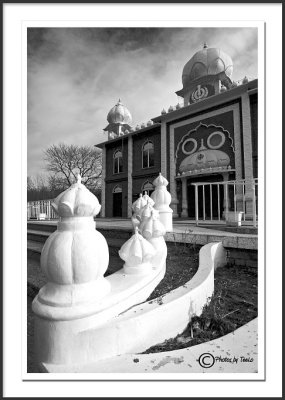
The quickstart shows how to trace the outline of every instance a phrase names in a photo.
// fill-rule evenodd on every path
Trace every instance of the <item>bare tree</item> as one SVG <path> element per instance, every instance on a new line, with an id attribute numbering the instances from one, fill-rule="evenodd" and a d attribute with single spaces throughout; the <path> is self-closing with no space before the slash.
<path id="1" fill-rule="evenodd" d="M 43 199 L 47 198 L 49 191 L 46 181 L 46 176 L 42 174 L 39 173 L 35 176 L 28 176 L 27 179 L 27 195 L 28 201 L 40 200 Z"/>
<path id="2" fill-rule="evenodd" d="M 58 145 L 53 145 L 44 151 L 44 157 L 47 164 L 46 169 L 54 174 L 49 183 L 57 187 L 61 186 L 68 187 L 75 181 L 77 172 L 81 175 L 82 181 L 90 190 L 94 190 L 100 187 L 102 168 L 102 158 L 101 149 L 96 147 L 72 145 L 62 143 Z"/>
<path id="3" fill-rule="evenodd" d="M 35 190 L 35 184 L 32 176 L 27 176 L 27 191 L 30 191 Z"/>

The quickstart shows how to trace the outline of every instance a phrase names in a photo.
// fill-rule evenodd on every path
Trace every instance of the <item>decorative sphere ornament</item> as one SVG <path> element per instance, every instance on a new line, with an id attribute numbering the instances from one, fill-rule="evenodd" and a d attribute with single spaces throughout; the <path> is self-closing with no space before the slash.
<path id="1" fill-rule="evenodd" d="M 96 196 L 91 193 L 81 182 L 81 178 L 78 174 L 77 182 L 57 197 L 54 201 L 52 205 L 60 217 L 58 224 L 57 230 L 51 234 L 45 243 L 41 255 L 41 267 L 48 280 L 48 284 L 43 287 L 39 293 L 39 298 L 42 303 L 52 304 L 58 306 L 70 306 L 80 302 L 95 300 L 103 296 L 108 293 L 110 289 L 108 283 L 103 276 L 108 267 L 109 259 L 109 253 L 106 240 L 103 235 L 95 229 L 95 223 L 93 217 L 97 215 L 101 207 Z"/>
<path id="2" fill-rule="evenodd" d="M 123 245 L 119 251 L 119 256 L 125 261 L 124 268 L 124 272 L 132 274 L 137 273 L 142 274 L 149 273 L 152 269 L 150 261 L 156 252 L 153 246 L 145 239 L 139 234 L 137 226 L 135 229 L 135 234 L 125 243 Z"/>

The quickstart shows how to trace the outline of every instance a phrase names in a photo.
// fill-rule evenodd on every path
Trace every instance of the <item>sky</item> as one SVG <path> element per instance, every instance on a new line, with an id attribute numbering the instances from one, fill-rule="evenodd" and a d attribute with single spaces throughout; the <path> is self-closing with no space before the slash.
<path id="1" fill-rule="evenodd" d="M 245 75 L 252 79 L 257 77 L 257 28 L 28 28 L 27 50 L 28 54 L 28 175 L 33 177 L 45 173 L 45 163 L 43 159 L 43 151 L 52 145 L 61 143 L 93 146 L 108 139 L 103 130 L 108 124 L 106 118 L 109 111 L 117 102 L 119 98 L 131 112 L 134 126 L 159 115 L 163 108 L 168 109 L 170 105 L 176 105 L 179 100 L 175 92 L 182 88 L 182 70 L 188 60 L 207 43 L 208 47 L 218 47 L 231 56 L 234 66 L 232 80 L 241 80 Z"/>

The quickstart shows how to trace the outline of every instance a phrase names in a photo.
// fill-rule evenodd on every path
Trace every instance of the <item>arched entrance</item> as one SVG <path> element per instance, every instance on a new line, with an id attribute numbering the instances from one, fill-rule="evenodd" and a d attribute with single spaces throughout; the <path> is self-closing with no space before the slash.
<path id="1" fill-rule="evenodd" d="M 142 185 L 142 192 L 144 195 L 146 191 L 147 195 L 151 196 L 151 195 L 153 192 L 155 188 L 154 187 L 152 183 L 153 182 L 147 181 Z"/>
<path id="2" fill-rule="evenodd" d="M 198 186 L 198 208 L 199 218 L 203 218 L 205 212 L 205 219 L 217 219 L 222 216 L 224 203 L 224 190 L 223 185 L 214 184 L 212 185 Z M 222 175 L 218 174 L 213 174 L 213 175 L 194 177 L 196 178 L 187 178 L 187 197 L 188 213 L 188 217 L 195 219 L 195 187 L 194 183 L 203 182 L 222 182 L 224 179 Z"/>

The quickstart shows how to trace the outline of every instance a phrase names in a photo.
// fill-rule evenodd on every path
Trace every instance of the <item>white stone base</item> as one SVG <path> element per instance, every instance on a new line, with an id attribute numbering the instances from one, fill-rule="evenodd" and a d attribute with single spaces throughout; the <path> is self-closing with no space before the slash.
<path id="1" fill-rule="evenodd" d="M 200 250 L 199 269 L 193 278 L 186 284 L 157 299 L 144 303 L 141 296 L 135 292 L 130 301 L 129 295 L 115 301 L 115 297 L 113 292 L 105 298 L 104 302 L 113 295 L 113 307 L 108 306 L 100 311 L 80 320 L 66 321 L 57 321 L 37 318 L 36 325 L 36 332 L 39 361 L 44 364 L 47 371 L 53 372 L 53 364 L 58 364 L 62 372 L 76 371 L 80 365 L 93 362 L 128 353 L 142 352 L 153 345 L 175 336 L 184 330 L 192 315 L 201 315 L 204 306 L 212 295 L 214 290 L 214 269 L 225 263 L 225 251 L 220 243 L 210 243 Z M 125 275 L 125 279 L 140 281 L 139 287 L 142 294 L 146 295 L 146 289 L 150 294 L 164 274 L 164 259 L 162 266 L 153 273 L 151 282 L 146 277 L 140 277 L 136 275 Z M 119 279 L 115 289 L 122 293 L 122 271 L 118 273 L 111 275 L 110 278 L 117 275 Z M 143 279 L 145 279 L 145 287 L 143 287 Z"/>
<path id="2" fill-rule="evenodd" d="M 135 374 L 165 374 L 158 379 L 169 379 L 169 373 L 184 373 L 184 376 L 180 375 L 179 379 L 189 380 L 189 374 L 197 373 L 210 374 L 240 373 L 253 374 L 253 379 L 256 379 L 256 375 L 258 371 L 258 322 L 256 318 L 233 332 L 214 340 L 197 345 L 173 351 L 145 354 L 125 354 L 90 364 L 71 366 L 52 365 L 42 364 L 42 371 L 52 373 L 95 373 L 106 374 L 107 380 L 110 373 L 116 373 L 118 378 L 124 379 L 120 374 L 130 373 L 134 375 L 127 379 L 137 379 Z M 200 357 L 204 354 L 210 354 L 216 359 L 211 367 L 205 368 L 202 367 L 202 360 Z M 212 358 L 206 358 L 204 361 L 209 362 Z M 232 361 L 225 362 L 226 358 Z"/>
<path id="3" fill-rule="evenodd" d="M 167 232 L 172 232 L 173 230 L 173 221 L 172 223 L 173 217 L 172 219 L 173 210 L 169 208 L 170 209 L 166 211 L 162 210 L 159 210 L 159 217 L 160 221 L 164 226 Z"/>
<path id="4" fill-rule="evenodd" d="M 145 275 L 150 273 L 153 269 L 152 264 L 151 265 L 148 261 L 137 266 L 135 266 L 124 264 L 123 270 L 124 268 L 124 273 L 128 274 Z"/>

